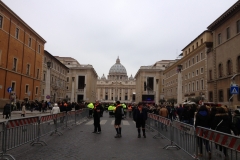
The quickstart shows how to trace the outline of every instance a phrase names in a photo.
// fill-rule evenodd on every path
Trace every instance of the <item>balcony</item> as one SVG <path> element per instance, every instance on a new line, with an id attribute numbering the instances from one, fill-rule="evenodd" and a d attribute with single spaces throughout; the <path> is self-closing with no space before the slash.
<path id="1" fill-rule="evenodd" d="M 84 89 L 76 89 L 76 93 L 84 93 Z"/>
<path id="2" fill-rule="evenodd" d="M 155 95 L 155 91 L 149 90 L 147 91 L 143 91 L 142 95 L 143 94 L 148 95 Z"/>

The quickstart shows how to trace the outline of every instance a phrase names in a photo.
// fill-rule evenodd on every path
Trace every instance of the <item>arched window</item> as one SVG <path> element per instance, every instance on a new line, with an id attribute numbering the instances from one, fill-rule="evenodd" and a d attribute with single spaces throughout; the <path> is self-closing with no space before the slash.
<path id="1" fill-rule="evenodd" d="M 240 72 L 240 56 L 238 56 L 237 59 L 237 71 Z"/>
<path id="2" fill-rule="evenodd" d="M 231 60 L 228 60 L 227 63 L 227 74 L 230 75 L 232 74 L 232 64 Z"/>
<path id="3" fill-rule="evenodd" d="M 223 71 L 222 67 L 223 69 L 223 67 L 221 63 L 220 63 L 218 67 L 219 77 L 220 79 L 223 75 L 222 71 L 223 73 Z"/>

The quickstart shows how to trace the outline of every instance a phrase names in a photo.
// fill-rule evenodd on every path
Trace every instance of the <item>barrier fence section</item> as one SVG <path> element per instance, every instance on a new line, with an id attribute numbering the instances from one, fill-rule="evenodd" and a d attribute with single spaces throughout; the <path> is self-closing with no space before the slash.
<path id="1" fill-rule="evenodd" d="M 2 149 L 4 145 L 4 134 L 5 122 L 0 122 L 0 148 Z M 3 150 L 0 150 L 0 156 L 3 152 Z"/>
<path id="2" fill-rule="evenodd" d="M 201 160 L 206 159 L 213 159 L 222 160 L 220 159 L 229 160 L 236 160 L 240 159 L 240 137 L 220 132 L 206 128 L 200 127 L 195 128 L 194 126 L 181 122 L 176 120 L 172 121 L 163 117 L 150 113 L 148 113 L 148 118 L 146 123 L 148 128 L 152 131 L 157 131 L 158 133 L 152 138 L 162 137 L 160 138 L 165 138 L 171 142 L 171 144 L 164 147 L 164 149 L 173 148 L 181 149 L 193 158 Z"/>
<path id="3" fill-rule="evenodd" d="M 62 112 L 58 114 L 42 116 L 30 117 L 15 119 L 0 123 L 0 141 L 1 139 L 0 146 L 0 159 L 10 159 L 8 158 L 15 160 L 13 156 L 8 154 L 7 155 L 7 151 L 15 148 L 25 144 L 31 142 L 30 145 L 33 145 L 32 146 L 36 144 L 47 145 L 45 142 L 40 140 L 40 138 L 46 135 L 51 135 L 55 134 L 62 135 L 62 133 L 58 130 L 66 128 L 68 125 L 72 125 L 75 123 L 79 122 L 86 116 L 87 116 L 88 109 L 84 109 L 82 110 L 72 111 L 68 113 Z"/>
<path id="4" fill-rule="evenodd" d="M 199 155 L 201 155 L 197 158 L 202 159 L 208 159 L 208 158 L 210 155 L 212 159 L 224 159 L 235 160 L 240 159 L 240 137 L 232 136 L 234 135 L 227 134 L 206 128 L 201 127 L 197 127 L 196 130 L 196 137 L 197 135 L 199 146 L 198 144 Z M 205 147 L 204 149 L 203 147 L 203 143 Z"/>
<path id="5" fill-rule="evenodd" d="M 175 121 L 175 119 L 172 123 L 172 129 L 173 139 L 172 139 L 174 144 L 179 147 L 184 151 L 191 156 L 191 157 L 196 158 L 196 142 L 195 127 L 191 125 L 179 121 Z"/>

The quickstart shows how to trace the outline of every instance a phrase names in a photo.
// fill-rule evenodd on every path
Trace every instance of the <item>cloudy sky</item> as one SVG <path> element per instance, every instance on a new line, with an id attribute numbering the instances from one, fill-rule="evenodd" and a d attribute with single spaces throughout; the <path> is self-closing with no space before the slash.
<path id="1" fill-rule="evenodd" d="M 154 64 L 156 61 L 176 59 L 182 49 L 206 29 L 214 21 L 238 0 L 1 0 L 32 28 L 46 40 L 45 50 L 56 56 L 73 57 L 82 64 L 92 64 L 96 71 L 98 76 L 107 75 L 112 65 L 114 65 L 118 56 L 125 67 L 127 71 L 128 76 L 135 75 L 140 67 Z"/>

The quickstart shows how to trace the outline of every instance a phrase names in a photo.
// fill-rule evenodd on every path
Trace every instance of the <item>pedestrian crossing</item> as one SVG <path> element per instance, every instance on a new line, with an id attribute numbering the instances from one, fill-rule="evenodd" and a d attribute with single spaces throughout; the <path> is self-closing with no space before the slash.
<path id="1" fill-rule="evenodd" d="M 133 125 L 136 123 L 133 121 L 122 120 L 121 123 L 121 125 L 130 126 L 128 125 Z M 108 124 L 109 121 L 110 121 L 110 124 L 113 125 L 114 125 L 115 120 L 105 120 L 101 120 L 100 123 L 102 125 Z M 84 124 L 87 125 L 93 125 L 94 121 L 95 120 L 91 120 L 86 123 Z"/>

